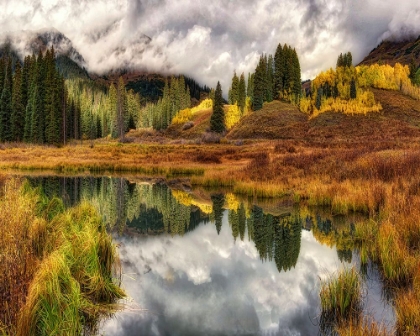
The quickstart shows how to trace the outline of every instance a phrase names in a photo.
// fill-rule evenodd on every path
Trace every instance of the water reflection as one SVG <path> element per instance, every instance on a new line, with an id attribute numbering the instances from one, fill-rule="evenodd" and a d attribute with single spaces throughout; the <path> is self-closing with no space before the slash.
<path id="1" fill-rule="evenodd" d="M 49 197 L 57 196 L 63 199 L 67 206 L 72 206 L 83 200 L 87 200 L 95 205 L 109 227 L 121 233 L 142 234 L 162 234 L 181 235 L 194 230 L 200 225 L 213 222 L 219 235 L 222 228 L 222 219 L 226 208 L 230 232 L 234 240 L 244 240 L 246 231 L 248 239 L 254 242 L 261 260 L 266 261 L 274 261 L 279 271 L 287 271 L 296 265 L 300 250 L 302 229 L 311 231 L 319 242 L 330 247 L 336 246 L 340 261 L 351 262 L 352 258 L 351 233 L 353 229 L 352 220 L 347 217 L 332 217 L 318 209 L 314 212 L 291 205 L 279 209 L 261 204 L 256 205 L 254 200 L 240 199 L 231 193 L 220 193 L 196 196 L 192 193 L 181 190 L 172 190 L 164 183 L 132 183 L 122 178 L 95 177 L 77 178 L 53 177 L 29 177 L 29 182 L 35 186 L 40 186 Z"/>
<path id="2" fill-rule="evenodd" d="M 68 206 L 85 199 L 94 204 L 120 244 L 120 253 L 125 274 L 123 284 L 133 301 L 127 309 L 105 324 L 102 333 L 108 335 L 318 335 L 319 298 L 318 293 L 319 278 L 331 273 L 345 264 L 355 262 L 351 237 L 356 217 L 332 217 L 329 212 L 275 201 L 270 203 L 240 198 L 231 193 L 207 193 L 202 190 L 191 191 L 181 185 L 173 189 L 162 183 L 130 182 L 122 178 L 50 178 L 29 178 L 33 185 L 41 186 L 48 195 L 61 197 Z M 379 296 L 372 301 L 382 304 Z"/>

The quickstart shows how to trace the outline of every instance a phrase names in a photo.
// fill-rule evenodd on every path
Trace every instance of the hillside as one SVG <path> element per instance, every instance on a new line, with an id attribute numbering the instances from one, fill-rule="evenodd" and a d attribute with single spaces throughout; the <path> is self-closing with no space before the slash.
<path id="1" fill-rule="evenodd" d="M 304 137 L 307 130 L 307 116 L 299 111 L 298 109 L 290 104 L 278 101 L 272 101 L 274 102 L 264 104 L 263 108 L 259 111 L 253 112 L 247 116 L 228 133 L 228 138 L 233 139 L 287 139 Z"/>
<path id="2" fill-rule="evenodd" d="M 260 111 L 252 112 L 243 118 L 225 137 L 229 140 L 250 139 L 254 140 L 261 139 L 283 139 L 311 141 L 360 141 L 364 140 L 371 141 L 383 141 L 399 139 L 420 137 L 420 101 L 415 100 L 396 91 L 372 89 L 376 100 L 381 103 L 383 108 L 381 112 L 377 113 L 350 115 L 334 112 L 323 113 L 312 118 L 301 112 L 294 106 L 285 102 L 277 101 L 266 103 Z M 193 126 L 189 128 L 184 128 L 184 124 L 171 125 L 164 134 L 173 139 L 201 139 L 203 135 L 210 126 L 211 109 L 206 109 L 195 114 L 192 120 Z"/>
<path id="3" fill-rule="evenodd" d="M 341 113 L 331 112 L 323 113 L 314 118 L 309 118 L 291 105 L 277 101 L 265 105 L 261 111 L 255 112 L 246 117 L 237 125 L 231 131 L 227 136 L 230 139 L 289 139 L 319 141 L 323 140 L 356 141 L 360 140 L 379 141 L 416 137 L 420 137 L 420 102 L 404 95 L 397 91 L 393 91 L 373 89 L 375 99 L 381 103 L 383 110 L 378 113 L 369 113 L 365 115 L 346 115 Z"/>
<path id="4" fill-rule="evenodd" d="M 420 66 L 420 35 L 418 38 L 406 41 L 399 42 L 385 41 L 382 42 L 368 54 L 360 64 L 361 65 L 368 65 L 376 63 L 381 63 L 388 64 L 393 66 L 397 63 L 409 65 L 413 58 L 418 66 Z"/>

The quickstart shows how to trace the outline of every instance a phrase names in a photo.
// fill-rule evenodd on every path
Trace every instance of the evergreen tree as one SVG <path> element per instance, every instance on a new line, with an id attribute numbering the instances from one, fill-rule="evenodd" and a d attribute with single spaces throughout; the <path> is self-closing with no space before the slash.
<path id="1" fill-rule="evenodd" d="M 322 98 L 323 91 L 322 88 L 318 88 L 317 93 L 315 107 L 319 110 L 321 108 Z"/>
<path id="2" fill-rule="evenodd" d="M 210 130 L 213 132 L 221 133 L 225 131 L 224 114 L 223 103 L 222 91 L 220 83 L 218 81 L 215 92 L 215 97 L 213 107 L 213 112 L 210 121 Z"/>
<path id="3" fill-rule="evenodd" d="M 38 55 L 34 69 L 34 76 L 32 85 L 31 90 L 31 97 L 30 101 L 31 107 L 31 142 L 36 143 L 44 143 L 45 118 L 44 109 L 44 90 L 45 66 L 43 56 L 40 50 Z"/>
<path id="4" fill-rule="evenodd" d="M 11 119 L 12 115 L 12 87 L 13 83 L 12 74 L 12 59 L 8 58 L 6 62 L 7 63 L 6 68 L 3 89 L 1 96 L 0 109 L 0 141 L 12 141 Z"/>
<path id="5" fill-rule="evenodd" d="M 244 112 L 246 103 L 246 86 L 244 74 L 243 72 L 240 77 L 238 88 L 238 105 L 242 113 Z"/>
<path id="6" fill-rule="evenodd" d="M 350 84 L 350 98 L 352 99 L 356 99 L 357 95 L 356 82 L 354 78 L 352 78 Z"/>
<path id="7" fill-rule="evenodd" d="M 352 55 L 350 51 L 349 53 L 348 51 L 346 60 L 346 65 L 347 67 L 351 67 L 353 64 Z"/>
<path id="8" fill-rule="evenodd" d="M 254 83 L 254 74 L 252 74 L 248 73 L 247 88 L 247 96 L 251 98 L 251 102 L 253 101 Z"/>
<path id="9" fill-rule="evenodd" d="M 269 102 L 273 101 L 273 90 L 274 70 L 274 63 L 273 56 L 269 55 L 267 62 L 266 79 L 266 90 L 265 99 L 268 103 Z"/>
<path id="10" fill-rule="evenodd" d="M 127 116 L 126 109 L 126 99 L 125 86 L 124 81 L 122 77 L 120 77 L 118 82 L 117 93 L 117 118 L 116 122 L 117 126 L 117 132 L 118 136 L 120 139 L 124 139 L 125 132 L 128 124 L 126 116 Z"/>
<path id="11" fill-rule="evenodd" d="M 292 68 L 293 64 L 292 57 L 292 50 L 286 43 L 283 48 L 284 64 L 283 85 L 283 92 L 281 92 L 281 97 L 283 97 L 283 94 L 286 93 L 286 95 L 290 93 L 291 86 L 291 82 L 293 77 L 292 71 L 293 72 Z"/>
<path id="12" fill-rule="evenodd" d="M 108 101 L 108 112 L 110 120 L 110 131 L 111 135 L 113 138 L 117 138 L 118 136 L 117 114 L 117 90 L 113 82 L 110 86 L 109 90 Z"/>
<path id="13" fill-rule="evenodd" d="M 12 141 L 22 141 L 24 133 L 25 110 L 24 108 L 22 94 L 22 69 L 19 61 L 16 64 L 14 77 L 13 80 L 12 106 L 11 126 L 12 136 Z"/>
<path id="14" fill-rule="evenodd" d="M 295 49 L 294 48 L 291 52 L 291 88 L 292 98 L 295 102 L 296 104 L 299 100 L 301 95 L 302 90 L 301 77 L 301 70 L 299 61 L 297 53 Z"/>
<path id="15" fill-rule="evenodd" d="M 5 79 L 6 65 L 6 61 L 4 57 L 1 57 L 0 60 L 0 98 L 3 91 L 4 83 Z"/>
<path id="16" fill-rule="evenodd" d="M 239 102 L 239 80 L 236 74 L 236 70 L 232 78 L 232 82 L 231 87 L 229 91 L 229 104 L 233 105 Z"/>
<path id="17" fill-rule="evenodd" d="M 224 194 L 214 194 L 216 195 L 211 195 L 211 199 L 213 204 L 213 211 L 217 233 L 219 234 L 221 230 L 222 224 L 223 212 L 223 208 L 225 199 Z"/>
<path id="18" fill-rule="evenodd" d="M 280 93 L 284 92 L 283 91 L 283 82 L 285 67 L 283 48 L 281 44 L 279 43 L 276 50 L 274 58 L 274 65 L 275 69 L 274 74 L 273 97 L 279 100 L 280 96 Z"/>
<path id="19" fill-rule="evenodd" d="M 344 66 L 343 55 L 341 52 L 340 55 L 338 57 L 336 65 L 336 68 Z"/>
<path id="20" fill-rule="evenodd" d="M 415 61 L 414 57 L 412 57 L 409 67 L 409 77 L 412 83 L 415 84 L 416 84 L 416 81 L 417 65 Z"/>
<path id="21" fill-rule="evenodd" d="M 45 122 L 45 143 L 57 145 L 63 141 L 62 132 L 62 125 L 63 121 L 61 100 L 60 79 L 58 72 L 55 65 L 55 55 L 53 47 L 51 50 L 47 50 L 44 60 L 45 75 L 44 84 L 44 100 Z"/>
<path id="22" fill-rule="evenodd" d="M 264 100 L 265 88 L 265 74 L 266 64 L 263 56 L 261 56 L 258 64 L 254 74 L 253 91 L 253 110 L 256 111 L 261 109 L 263 105 Z"/>
<path id="23" fill-rule="evenodd" d="M 29 88 L 30 64 L 31 58 L 29 55 L 24 58 L 24 60 L 22 72 L 22 88 L 21 86 L 22 102 L 25 109 L 26 107 L 28 102 Z"/>

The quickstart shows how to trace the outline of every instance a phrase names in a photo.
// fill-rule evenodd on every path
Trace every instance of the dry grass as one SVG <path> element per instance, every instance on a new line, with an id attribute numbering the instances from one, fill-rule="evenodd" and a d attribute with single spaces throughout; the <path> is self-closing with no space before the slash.
<path id="1" fill-rule="evenodd" d="M 0 245 L 2 249 L 0 255 L 0 263 L 2 267 L 0 274 L 0 333 L 15 335 L 74 335 L 81 334 L 82 330 L 88 326 L 94 329 L 96 320 L 101 314 L 108 313 L 114 309 L 115 299 L 123 297 L 124 293 L 119 287 L 115 278 L 118 274 L 114 267 L 118 265 L 116 250 L 99 217 L 91 205 L 84 204 L 65 212 L 62 202 L 57 199 L 48 200 L 26 184 L 22 186 L 16 179 L 6 181 L 0 201 Z"/>

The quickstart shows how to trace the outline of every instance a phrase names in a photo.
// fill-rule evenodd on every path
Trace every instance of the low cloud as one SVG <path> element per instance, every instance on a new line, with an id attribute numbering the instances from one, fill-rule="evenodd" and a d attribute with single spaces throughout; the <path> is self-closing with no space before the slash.
<path id="1" fill-rule="evenodd" d="M 171 1 L 167 0 L 83 0 L 61 1 L 3 0 L 0 22 L 3 31 L 35 30 L 54 27 L 70 38 L 74 46 L 83 56 L 90 71 L 101 73 L 120 67 L 138 68 L 156 72 L 183 73 L 197 79 L 200 83 L 215 86 L 217 79 L 221 81 L 223 89 L 227 91 L 234 69 L 237 73 L 254 71 L 260 53 L 274 53 L 278 43 L 288 43 L 296 48 L 300 58 L 303 78 L 312 78 L 319 72 L 335 65 L 337 54 L 351 50 L 357 63 L 383 39 L 403 39 L 420 34 L 420 3 L 416 0 L 409 0 L 397 2 L 388 0 L 287 0 L 277 1 L 273 0 L 251 1 L 236 0 L 228 1 L 216 0 L 211 2 L 200 0 Z"/>

